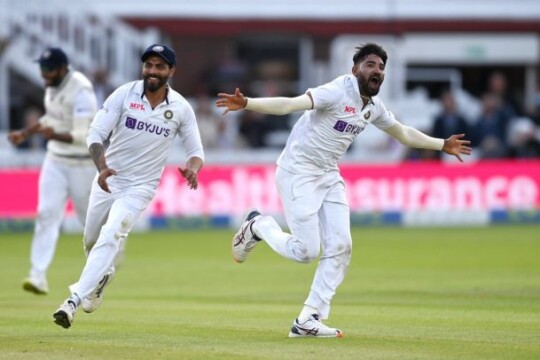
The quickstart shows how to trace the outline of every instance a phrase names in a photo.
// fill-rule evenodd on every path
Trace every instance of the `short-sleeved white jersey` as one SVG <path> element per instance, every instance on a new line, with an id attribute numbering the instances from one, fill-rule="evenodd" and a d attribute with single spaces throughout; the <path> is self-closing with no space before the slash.
<path id="1" fill-rule="evenodd" d="M 140 80 L 122 85 L 110 95 L 96 115 L 91 125 L 87 139 L 88 148 L 92 143 L 103 143 L 111 133 L 110 144 L 105 154 L 108 167 L 117 171 L 117 175 L 107 178 L 108 184 L 112 187 L 123 188 L 145 184 L 157 187 L 158 183 L 175 136 L 178 134 L 183 144 L 187 159 L 195 156 L 204 160 L 204 154 L 198 127 L 193 109 L 184 97 L 169 87 L 166 100 L 153 109 L 144 95 L 144 81 Z"/>
<path id="2" fill-rule="evenodd" d="M 358 134 L 364 130 L 367 125 L 372 124 L 383 130 L 388 128 L 397 123 L 394 115 L 386 108 L 381 100 L 376 96 L 364 107 L 361 98 L 357 79 L 353 74 L 341 76 L 326 84 L 308 90 L 312 97 L 314 104 L 314 109 L 305 111 L 293 128 L 285 146 L 277 162 L 279 166 L 294 174 L 320 174 L 337 169 L 337 162 L 346 151 Z"/>

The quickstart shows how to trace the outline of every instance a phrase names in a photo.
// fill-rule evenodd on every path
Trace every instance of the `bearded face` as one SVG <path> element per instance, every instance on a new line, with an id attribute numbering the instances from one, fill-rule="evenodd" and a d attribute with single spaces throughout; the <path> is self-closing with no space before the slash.
<path id="1" fill-rule="evenodd" d="M 361 95 L 371 97 L 377 95 L 384 80 L 385 72 L 385 66 L 381 58 L 377 55 L 371 54 L 353 67 L 353 73 L 357 79 Z"/>
<path id="2" fill-rule="evenodd" d="M 147 91 L 154 92 L 160 89 L 166 85 L 169 78 L 174 73 L 174 69 L 168 64 L 159 56 L 149 56 L 143 64 L 142 74 L 144 86 Z"/>
<path id="3" fill-rule="evenodd" d="M 382 77 L 378 75 L 368 75 L 368 77 L 361 73 L 358 79 L 359 83 L 359 86 L 361 90 L 361 94 L 370 97 L 375 96 L 378 94 L 381 85 L 383 81 Z"/>
<path id="4" fill-rule="evenodd" d="M 166 84 L 168 79 L 168 76 L 162 76 L 158 74 L 146 74 L 144 75 L 143 76 L 143 80 L 145 89 L 151 92 L 155 92 Z"/>
<path id="5" fill-rule="evenodd" d="M 58 68 L 53 70 L 50 70 L 43 68 L 41 70 L 41 75 L 44 81 L 46 87 L 58 87 L 61 83 L 63 79 L 63 73 L 62 75 L 61 69 Z"/>

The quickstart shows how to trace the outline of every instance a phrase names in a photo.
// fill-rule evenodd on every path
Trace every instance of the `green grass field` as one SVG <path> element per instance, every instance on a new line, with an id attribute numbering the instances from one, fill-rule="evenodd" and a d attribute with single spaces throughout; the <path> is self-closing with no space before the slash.
<path id="1" fill-rule="evenodd" d="M 292 322 L 300 310 L 310 286 L 316 264 L 304 265 L 285 260 L 271 251 L 266 244 L 261 244 L 244 264 L 234 264 L 229 253 L 232 230 L 136 233 L 129 238 L 126 260 L 112 285 L 106 289 L 103 306 L 92 315 L 79 311 L 71 328 L 67 330 L 53 324 L 52 314 L 68 294 L 67 286 L 78 278 L 84 264 L 84 258 L 80 236 L 62 235 L 49 276 L 50 295 L 36 296 L 22 291 L 21 282 L 27 272 L 30 234 L 0 234 L 0 264 L 2 284 L 0 295 L 0 359 L 401 359 L 540 359 L 540 227 L 536 226 L 510 227 L 429 229 L 376 228 L 353 229 L 354 249 L 350 270 L 334 301 L 328 324 L 343 329 L 344 339 L 289 339 L 287 335 Z"/>

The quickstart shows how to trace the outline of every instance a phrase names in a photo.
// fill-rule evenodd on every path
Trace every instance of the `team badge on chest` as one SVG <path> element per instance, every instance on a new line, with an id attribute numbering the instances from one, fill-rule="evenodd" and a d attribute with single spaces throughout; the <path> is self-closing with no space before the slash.
<path id="1" fill-rule="evenodd" d="M 173 112 L 171 110 L 167 110 L 164 112 L 164 116 L 166 120 L 170 120 L 173 116 Z"/>
<path id="2" fill-rule="evenodd" d="M 368 111 L 363 115 L 365 116 L 363 116 L 365 120 L 368 120 L 371 114 L 370 111 Z"/>

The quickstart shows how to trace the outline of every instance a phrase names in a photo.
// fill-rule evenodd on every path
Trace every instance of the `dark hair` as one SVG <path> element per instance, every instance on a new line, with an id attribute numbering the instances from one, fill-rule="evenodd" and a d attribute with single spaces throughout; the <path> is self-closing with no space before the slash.
<path id="1" fill-rule="evenodd" d="M 380 45 L 373 43 L 368 43 L 356 48 L 356 52 L 353 57 L 353 62 L 355 65 L 362 61 L 369 55 L 373 54 L 378 56 L 382 59 L 385 66 L 387 61 L 388 56 L 385 50 Z"/>

